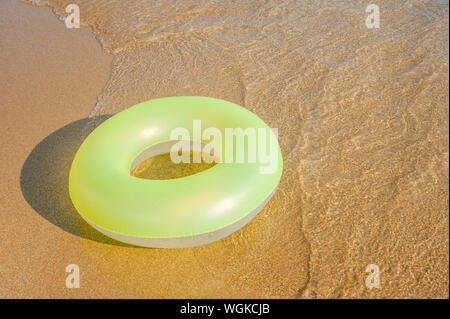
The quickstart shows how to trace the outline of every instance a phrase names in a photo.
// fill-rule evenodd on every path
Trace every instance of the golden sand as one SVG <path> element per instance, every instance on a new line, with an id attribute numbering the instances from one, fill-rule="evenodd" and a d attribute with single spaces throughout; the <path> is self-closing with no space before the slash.
<path id="1" fill-rule="evenodd" d="M 112 0 L 107 3 L 79 0 L 82 27 L 90 27 L 106 53 L 114 56 L 108 80 L 107 60 L 85 29 L 65 30 L 64 25 L 50 19 L 47 9 L 26 8 L 10 0 L 5 7 L 15 9 L 14 14 L 1 10 L 12 36 L 0 42 L 10 58 L 0 64 L 8 85 L 1 87 L 2 105 L 2 149 L 7 153 L 2 165 L 8 173 L 2 181 L 2 235 L 0 296 L 129 297 L 171 297 L 402 298 L 447 298 L 449 294 L 448 123 L 448 4 L 437 1 L 380 1 L 381 29 L 368 29 L 365 24 L 367 1 L 151 1 Z M 138 248 L 120 244 L 98 234 L 78 219 L 67 195 L 67 179 L 70 162 L 85 133 L 109 115 L 148 99 L 176 95 L 204 95 L 230 100 L 255 112 L 271 126 L 278 128 L 285 166 L 280 186 L 271 201 L 251 223 L 229 237 L 206 246 L 175 250 Z M 79 264 L 82 276 L 80 289 L 65 289 L 65 266 L 70 263 Z M 366 288 L 366 265 L 375 263 L 380 269 L 380 288 Z M 71 1 L 45 0 L 59 18 L 66 15 L 64 8 Z M 39 69 L 35 63 L 58 63 L 60 72 L 49 73 L 52 65 Z M 33 78 L 12 76 L 29 69 Z M 42 14 L 49 30 L 36 30 L 43 22 Z M 64 56 L 79 57 L 71 65 Z M 14 35 L 23 33 L 21 42 L 13 41 Z M 92 118 L 64 125 L 88 115 Z M 42 50 L 31 55 L 33 44 Z M 34 113 L 23 106 L 32 102 Z M 85 59 L 75 52 L 92 55 Z M 59 32 L 65 36 L 48 39 Z"/>
<path id="2" fill-rule="evenodd" d="M 12 0 L 0 1 L 0 146 L 1 153 L 0 168 L 0 298 L 77 297 L 114 295 L 118 290 L 88 268 L 77 248 L 81 238 L 69 231 L 77 228 L 78 234 L 91 234 L 80 230 L 80 220 L 75 217 L 71 203 L 68 197 L 67 180 L 70 163 L 79 144 L 79 122 L 61 130 L 67 124 L 87 116 L 95 103 L 98 95 L 109 76 L 111 57 L 104 54 L 88 29 L 68 30 L 55 17 L 49 9 L 37 8 Z M 79 263 L 84 278 L 81 283 L 85 286 L 77 291 L 65 288 L 66 266 L 71 263 Z M 90 288 L 87 282 L 92 282 Z"/>

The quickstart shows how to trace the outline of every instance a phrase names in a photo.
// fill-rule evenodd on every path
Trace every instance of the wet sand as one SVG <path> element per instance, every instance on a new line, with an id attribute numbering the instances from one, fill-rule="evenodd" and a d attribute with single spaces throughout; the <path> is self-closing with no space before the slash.
<path id="1" fill-rule="evenodd" d="M 313 3 L 276 5 L 276 2 L 230 5 L 226 1 L 203 6 L 201 2 L 189 6 L 177 1 L 158 3 L 111 1 L 107 7 L 79 0 L 83 27 L 91 27 L 102 49 L 87 28 L 67 30 L 47 8 L 37 8 L 13 1 L 2 2 L 1 77 L 2 139 L 1 221 L 0 297 L 144 297 L 407 298 L 448 298 L 449 266 L 448 235 L 448 6 L 424 0 L 398 4 L 387 1 L 382 4 L 382 29 L 368 31 L 364 24 L 364 3 L 358 0 L 350 5 L 332 1 L 323 8 Z M 279 129 L 285 168 L 279 189 L 267 207 L 250 224 L 228 238 L 206 246 L 176 250 L 135 248 L 115 242 L 90 229 L 78 216 L 68 198 L 67 185 L 68 170 L 75 151 L 94 122 L 144 100 L 169 95 L 203 95 L 221 98 L 243 105 Z M 81 266 L 81 289 L 65 289 L 65 267 L 72 262 Z M 379 289 L 366 289 L 366 265 L 377 264 L 381 271 Z M 64 16 L 65 1 L 49 1 L 58 17 Z"/>

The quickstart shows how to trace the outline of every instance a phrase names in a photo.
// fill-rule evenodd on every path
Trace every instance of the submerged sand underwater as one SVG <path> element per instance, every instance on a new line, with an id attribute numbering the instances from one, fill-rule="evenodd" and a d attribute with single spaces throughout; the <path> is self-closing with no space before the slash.
<path id="1" fill-rule="evenodd" d="M 81 270 L 108 283 L 102 288 L 93 280 L 84 281 L 84 289 L 69 296 L 161 297 L 316 298 L 447 298 L 449 294 L 448 121 L 449 100 L 448 95 L 448 1 L 379 1 L 381 24 L 379 29 L 368 29 L 365 24 L 368 1 L 125 1 L 121 0 L 99 1 L 80 0 L 76 2 L 80 9 L 82 26 L 91 28 L 105 53 L 113 56 L 109 77 L 90 112 L 90 119 L 80 123 L 80 138 L 91 129 L 92 122 L 146 100 L 172 95 L 204 95 L 232 101 L 254 112 L 271 126 L 278 128 L 284 163 L 283 176 L 278 190 L 266 208 L 247 226 L 221 241 L 201 247 L 173 250 L 135 248 L 89 237 L 63 242 L 69 250 L 76 250 L 66 262 L 82 264 Z M 374 263 L 380 267 L 380 288 L 366 288 L 366 266 Z M 61 20 L 67 15 L 64 8 L 73 1 L 56 0 L 40 1 L 28 1 L 50 7 Z M 41 287 L 41 296 L 66 294 L 63 284 L 53 292 Z M 10 291 L 1 293 L 12 297 L 14 281 L 8 280 Z M 118 289 L 111 293 L 109 284 Z"/>

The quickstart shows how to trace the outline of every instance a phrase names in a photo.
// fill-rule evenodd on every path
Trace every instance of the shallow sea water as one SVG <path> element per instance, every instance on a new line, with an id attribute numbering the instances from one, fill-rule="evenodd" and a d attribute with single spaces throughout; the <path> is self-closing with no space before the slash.
<path id="1" fill-rule="evenodd" d="M 226 239 L 206 246 L 179 250 L 144 249 L 103 245 L 99 247 L 84 243 L 94 266 L 105 276 L 119 286 L 149 297 L 320 297 L 448 297 L 449 270 L 448 185 L 448 44 L 448 1 L 379 1 L 381 24 L 379 29 L 367 29 L 365 22 L 367 1 L 173 1 L 97 1 L 81 0 L 76 2 L 80 7 L 82 27 L 90 27 L 105 51 L 114 56 L 110 77 L 91 112 L 92 117 L 115 113 L 143 101 L 160 97 L 179 95 L 202 95 L 224 99 L 241 105 L 254 112 L 271 126 L 278 128 L 285 168 L 279 189 L 268 205 L 249 225 Z M 381 271 L 381 288 L 368 290 L 365 285 L 367 264 L 377 264 Z M 61 20 L 66 16 L 65 7 L 74 0 L 29 1 L 50 6 Z"/>

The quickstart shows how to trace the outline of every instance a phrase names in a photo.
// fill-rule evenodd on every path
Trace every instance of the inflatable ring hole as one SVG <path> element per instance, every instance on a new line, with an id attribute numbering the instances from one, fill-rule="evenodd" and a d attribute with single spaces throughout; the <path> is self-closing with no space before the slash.
<path id="1" fill-rule="evenodd" d="M 174 140 L 153 145 L 141 152 L 134 160 L 130 169 L 130 175 L 139 178 L 154 180 L 164 180 L 180 178 L 196 174 L 213 167 L 220 159 L 214 156 L 214 149 L 207 153 L 202 151 L 205 145 L 204 143 L 189 141 L 184 141 Z M 181 162 L 177 163 L 172 161 L 170 153 L 172 146 L 177 143 L 181 143 L 185 149 L 189 149 L 189 158 L 188 163 Z M 214 158 L 212 163 L 205 162 L 204 158 Z M 181 157 L 183 151 L 179 150 L 177 155 Z M 193 160 L 197 157 L 197 163 Z"/>

